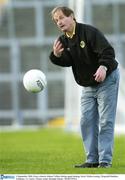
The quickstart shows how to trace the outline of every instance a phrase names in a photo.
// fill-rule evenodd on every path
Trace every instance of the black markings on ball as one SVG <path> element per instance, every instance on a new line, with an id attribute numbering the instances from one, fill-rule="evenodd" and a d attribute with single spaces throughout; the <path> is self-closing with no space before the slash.
<path id="1" fill-rule="evenodd" d="M 42 91 L 43 87 L 43 86 L 41 81 L 39 80 L 35 81 L 37 82 L 38 88 L 39 86 Z"/>

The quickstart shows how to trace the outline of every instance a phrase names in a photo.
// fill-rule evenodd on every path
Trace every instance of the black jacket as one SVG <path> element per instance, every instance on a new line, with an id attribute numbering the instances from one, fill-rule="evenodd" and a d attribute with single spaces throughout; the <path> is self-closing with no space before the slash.
<path id="1" fill-rule="evenodd" d="M 113 48 L 101 32 L 97 29 L 96 28 L 89 25 L 77 23 L 76 26 L 76 31 L 74 37 L 71 39 L 69 38 L 65 35 L 60 36 L 59 39 L 62 43 L 64 48 L 64 50 L 60 58 L 55 56 L 54 55 L 52 51 L 50 55 L 50 60 L 55 64 L 60 66 L 67 67 L 71 66 L 76 81 L 79 85 L 84 86 L 93 86 L 98 84 L 99 83 L 94 80 L 94 75 L 97 69 L 100 65 L 104 65 L 108 68 L 107 72 L 107 76 L 115 69 L 116 69 L 118 64 L 116 60 L 115 59 L 115 53 Z"/>

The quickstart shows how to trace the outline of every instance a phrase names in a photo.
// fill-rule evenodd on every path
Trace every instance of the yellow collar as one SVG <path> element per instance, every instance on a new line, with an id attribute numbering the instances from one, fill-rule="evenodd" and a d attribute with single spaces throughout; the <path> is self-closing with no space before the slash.
<path id="1" fill-rule="evenodd" d="M 66 36 L 69 38 L 71 38 L 75 35 L 76 23 L 75 24 L 73 28 L 73 32 L 71 33 L 66 32 Z"/>

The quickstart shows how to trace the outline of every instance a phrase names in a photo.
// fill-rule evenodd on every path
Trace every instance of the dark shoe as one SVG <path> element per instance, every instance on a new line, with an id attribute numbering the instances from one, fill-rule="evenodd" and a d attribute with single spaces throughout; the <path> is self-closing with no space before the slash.
<path id="1" fill-rule="evenodd" d="M 101 163 L 100 163 L 98 167 L 101 168 L 110 168 L 112 165 L 108 163 L 103 162 Z"/>
<path id="2" fill-rule="evenodd" d="M 89 163 L 85 162 L 87 163 L 80 164 L 73 166 L 76 168 L 95 168 L 99 166 L 99 163 Z"/>

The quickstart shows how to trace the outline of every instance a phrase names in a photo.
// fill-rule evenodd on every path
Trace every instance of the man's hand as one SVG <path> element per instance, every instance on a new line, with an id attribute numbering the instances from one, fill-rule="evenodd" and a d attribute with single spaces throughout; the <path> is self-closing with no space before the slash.
<path id="1" fill-rule="evenodd" d="M 61 42 L 58 40 L 57 39 L 54 43 L 53 48 L 54 55 L 57 57 L 60 57 L 64 49 Z"/>
<path id="2" fill-rule="evenodd" d="M 99 82 L 103 82 L 105 80 L 106 76 L 106 71 L 107 71 L 105 66 L 102 65 L 100 66 L 99 67 L 94 75 L 96 81 Z"/>

